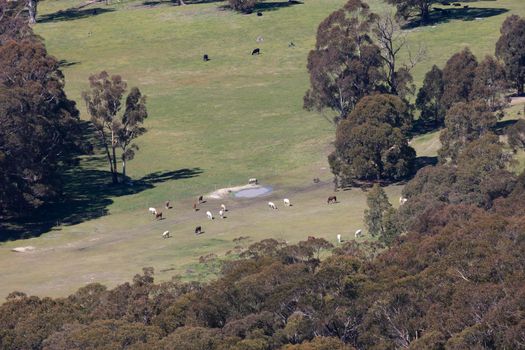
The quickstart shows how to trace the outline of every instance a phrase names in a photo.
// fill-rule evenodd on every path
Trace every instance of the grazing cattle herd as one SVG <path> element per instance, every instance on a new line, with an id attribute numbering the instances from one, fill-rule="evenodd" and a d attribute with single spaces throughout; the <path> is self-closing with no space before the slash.
<path id="1" fill-rule="evenodd" d="M 148 212 L 154 216 L 156 220 L 163 220 L 163 213 L 153 207 L 149 207 Z M 225 204 L 221 202 L 220 207 L 218 212 L 221 219 L 225 219 L 226 218 L 225 214 L 228 210 Z M 203 203 L 206 203 L 203 196 L 199 196 L 196 203 L 194 201 L 192 208 L 195 212 L 199 210 L 198 206 Z M 327 204 L 333 204 L 338 203 L 336 196 L 329 196 L 327 200 Z M 270 209 L 275 210 L 279 209 L 274 202 L 270 201 L 266 203 Z M 196 226 L 194 231 L 195 235 L 199 235 L 203 233 L 202 226 Z M 354 236 L 356 239 L 363 236 L 363 230 L 359 229 L 355 231 Z M 285 207 L 291 207 L 292 204 L 289 198 L 284 198 L 283 201 Z M 164 239 L 171 238 L 170 231 L 165 231 L 161 234 Z M 214 220 L 213 213 L 207 209 L 206 214 L 207 219 Z M 406 203 L 408 199 L 404 197 L 399 197 L 399 204 L 402 205 Z M 258 184 L 258 180 L 254 178 L 249 179 L 249 184 L 255 185 Z M 173 209 L 169 200 L 165 202 L 165 209 Z M 337 234 L 336 237 L 338 243 L 344 242 L 342 239 L 342 234 Z M 319 179 L 315 178 L 314 182 L 318 183 Z M 314 237 L 309 236 L 309 239 Z"/>

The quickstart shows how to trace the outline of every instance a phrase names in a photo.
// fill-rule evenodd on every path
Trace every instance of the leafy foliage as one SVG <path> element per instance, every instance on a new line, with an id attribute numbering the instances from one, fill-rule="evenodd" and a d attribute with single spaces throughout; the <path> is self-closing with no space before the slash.
<path id="1" fill-rule="evenodd" d="M 525 149 L 525 120 L 521 119 L 513 125 L 507 128 L 508 142 L 509 145 L 515 152 L 520 149 Z"/>
<path id="2" fill-rule="evenodd" d="M 5 30 L 0 36 L 0 122 L 0 170 L 0 215 L 15 216 L 24 216 L 37 207 L 61 194 L 60 174 L 62 165 L 72 163 L 75 157 L 81 150 L 81 131 L 75 102 L 68 99 L 64 91 L 64 77 L 59 68 L 59 62 L 48 54 L 44 46 L 28 27 L 13 14 L 20 9 L 15 4 L 2 4 L 0 8 L 3 18 L 0 22 L 0 29 Z"/>
<path id="3" fill-rule="evenodd" d="M 88 111 L 91 116 L 91 121 L 97 131 L 100 141 L 104 148 L 112 176 L 113 183 L 118 183 L 117 148 L 120 147 L 122 151 L 121 158 L 124 178 L 126 174 L 126 161 L 133 159 L 138 146 L 131 143 L 135 138 L 145 133 L 146 129 L 142 126 L 144 119 L 148 116 L 145 104 L 146 100 L 138 88 L 133 87 L 126 99 L 125 111 L 120 115 L 118 115 L 121 109 L 121 100 L 126 90 L 127 85 L 118 74 L 110 77 L 107 72 L 103 71 L 97 75 L 89 76 L 91 91 L 85 91 L 82 95 L 86 103 Z"/>
<path id="4" fill-rule="evenodd" d="M 238 11 L 246 13 L 250 13 L 256 5 L 260 0 L 228 0 L 230 7 L 235 10 Z"/>
<path id="5" fill-rule="evenodd" d="M 442 161 L 449 159 L 456 164 L 459 153 L 466 144 L 473 141 L 486 134 L 492 133 L 492 129 L 496 126 L 497 120 L 496 116 L 490 111 L 486 103 L 480 100 L 467 103 L 462 102 L 454 104 L 447 113 L 445 120 L 445 128 L 440 135 L 440 139 L 442 146 L 438 153 Z"/>
<path id="6" fill-rule="evenodd" d="M 500 31 L 501 35 L 496 45 L 496 56 L 504 61 L 508 78 L 513 82 L 518 94 L 524 94 L 525 76 L 525 20 L 517 15 L 513 15 L 508 17 L 503 23 Z"/>
<path id="7" fill-rule="evenodd" d="M 387 245 L 391 245 L 396 237 L 400 234 L 401 230 L 397 220 L 397 213 L 390 203 L 387 196 L 382 187 L 377 184 L 375 184 L 367 197 L 367 201 L 368 209 L 365 209 L 364 216 L 364 221 L 370 235 L 380 238 L 378 239 Z"/>
<path id="8" fill-rule="evenodd" d="M 515 175 L 506 170 L 510 157 L 504 150 L 496 135 L 486 134 L 479 139 L 468 143 L 460 153 L 456 163 L 451 163 L 426 167 L 420 170 L 413 179 L 406 186 L 403 191 L 404 196 L 408 198 L 407 203 L 400 208 L 400 215 L 405 228 L 422 232 L 426 232 L 439 229 L 429 224 L 425 224 L 435 213 L 450 205 L 466 205 L 488 209 L 492 207 L 497 198 L 508 196 L 513 190 L 516 183 Z"/>
<path id="9" fill-rule="evenodd" d="M 28 297 L 22 293 L 13 293 L 0 308 L 0 349 L 24 348 L 163 349 L 175 347 L 182 350 L 271 349 L 436 348 L 519 348 L 523 335 L 522 322 L 525 312 L 522 301 L 525 294 L 524 227 L 525 173 L 509 193 L 498 197 L 498 203 L 491 211 L 462 204 L 444 204 L 421 219 L 432 231 L 412 231 L 392 242 L 392 248 L 381 252 L 369 244 L 346 243 L 321 262 L 313 258 L 289 259 L 298 246 L 272 242 L 255 245 L 248 250 L 259 251 L 258 255 L 226 263 L 221 278 L 207 284 L 172 282 L 154 284 L 152 269 L 146 269 L 132 281 L 109 290 L 98 284 L 88 285 L 66 299 Z M 416 201 L 422 194 L 411 196 L 403 208 Z"/>
<path id="10" fill-rule="evenodd" d="M 362 99 L 348 118 L 338 125 L 335 144 L 336 149 L 329 157 L 329 161 L 332 171 L 342 186 L 350 185 L 354 180 L 385 180 L 394 181 L 404 178 L 412 172 L 415 152 L 408 144 L 407 135 L 411 127 L 412 120 L 406 106 L 398 97 L 390 95 L 372 95 Z"/>
<path id="11" fill-rule="evenodd" d="M 315 49 L 309 53 L 307 67 L 310 74 L 311 87 L 307 92 L 304 98 L 304 108 L 320 110 L 326 108 L 330 108 L 338 113 L 337 121 L 344 119 L 353 108 L 359 99 L 375 91 L 381 90 L 384 83 L 383 66 L 380 49 L 373 41 L 370 33 L 372 25 L 376 19 L 376 15 L 371 13 L 367 4 L 359 0 L 350 0 L 343 8 L 332 13 L 319 25 Z"/>
<path id="12" fill-rule="evenodd" d="M 441 100 L 444 106 L 448 109 L 454 104 L 460 102 L 469 102 L 471 99 L 471 92 L 473 87 L 476 70 L 478 66 L 477 59 L 468 48 L 466 48 L 460 52 L 453 55 L 447 62 L 443 70 L 443 74 L 444 88 Z"/>
<path id="13" fill-rule="evenodd" d="M 420 118 L 424 123 L 429 124 L 437 128 L 444 125 L 445 116 L 446 110 L 441 101 L 444 90 L 443 71 L 434 65 L 429 72 L 426 73 L 423 83 L 423 85 L 418 92 L 416 100 L 416 106 L 421 111 Z"/>
<path id="14" fill-rule="evenodd" d="M 422 22 L 428 22 L 430 13 L 430 8 L 432 4 L 441 2 L 441 0 L 387 0 L 387 2 L 397 7 L 397 15 L 402 18 L 407 19 L 413 17 L 417 15 L 421 18 Z"/>

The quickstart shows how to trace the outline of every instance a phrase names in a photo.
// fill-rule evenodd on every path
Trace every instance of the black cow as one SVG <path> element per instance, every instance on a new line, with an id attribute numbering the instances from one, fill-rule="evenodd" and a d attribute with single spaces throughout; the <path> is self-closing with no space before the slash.
<path id="1" fill-rule="evenodd" d="M 252 55 L 258 55 L 260 54 L 260 50 L 261 49 L 257 48 L 253 50 L 251 54 Z"/>
<path id="2" fill-rule="evenodd" d="M 258 17 L 263 16 L 263 13 L 261 12 L 257 12 L 257 16 L 260 16 Z"/>
<path id="3" fill-rule="evenodd" d="M 197 226 L 195 229 L 195 235 L 198 235 L 202 233 L 202 228 L 201 226 Z"/>
<path id="4" fill-rule="evenodd" d="M 210 60 L 209 56 L 206 54 L 204 54 L 203 57 L 203 61 L 206 62 Z"/>

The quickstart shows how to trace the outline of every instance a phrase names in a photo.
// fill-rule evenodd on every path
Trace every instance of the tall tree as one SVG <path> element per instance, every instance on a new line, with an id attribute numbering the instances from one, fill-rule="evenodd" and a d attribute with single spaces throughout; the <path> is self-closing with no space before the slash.
<path id="1" fill-rule="evenodd" d="M 343 8 L 332 13 L 321 23 L 318 29 L 315 49 L 309 53 L 307 66 L 310 76 L 310 87 L 304 98 L 304 108 L 321 110 L 327 108 L 334 110 L 337 114 L 336 122 L 344 119 L 353 108 L 359 99 L 374 91 L 381 90 L 384 84 L 383 65 L 380 48 L 374 44 L 370 34 L 371 27 L 377 16 L 371 13 L 367 4 L 359 0 L 350 0 Z"/>
<path id="2" fill-rule="evenodd" d="M 100 74 L 89 76 L 90 87 L 91 91 L 83 91 L 82 96 L 86 103 L 87 109 L 91 116 L 91 121 L 97 131 L 102 144 L 104 148 L 112 176 L 112 180 L 114 184 L 118 183 L 118 176 L 116 152 L 118 145 L 117 141 L 118 125 L 117 114 L 121 108 L 121 100 L 126 90 L 127 85 L 118 74 L 110 77 L 107 72 L 103 71 Z"/>
<path id="3" fill-rule="evenodd" d="M 416 100 L 416 106 L 421 112 L 420 119 L 426 123 L 438 127 L 443 126 L 446 112 L 445 108 L 441 101 L 444 91 L 443 72 L 434 64 L 430 71 L 426 73 L 424 80 L 423 85 L 418 92 Z"/>
<path id="4" fill-rule="evenodd" d="M 500 30 L 501 35 L 496 44 L 496 56 L 504 61 L 507 74 L 507 78 L 513 83 L 519 95 L 524 94 L 525 76 L 525 19 L 513 14 L 505 20 Z"/>
<path id="5" fill-rule="evenodd" d="M 364 210 L 364 221 L 368 231 L 368 233 L 374 237 L 381 236 L 385 233 L 385 215 L 392 207 L 384 190 L 379 184 L 374 184 L 373 188 L 370 191 L 367 196 L 367 204 L 368 208 Z"/>
<path id="6" fill-rule="evenodd" d="M 508 106 L 509 100 L 505 95 L 509 86 L 507 82 L 504 66 L 493 57 L 487 55 L 484 60 L 480 62 L 475 71 L 475 75 L 470 96 L 470 100 L 481 99 L 485 101 L 491 111 L 496 112 L 498 111 L 501 116 L 503 116 L 503 109 Z"/>
<path id="7" fill-rule="evenodd" d="M 409 136 L 411 130 L 413 125 L 413 118 L 408 108 L 407 103 L 397 96 L 388 94 L 379 94 L 375 95 L 367 96 L 361 99 L 352 112 L 350 120 L 355 124 L 376 123 L 374 124 L 385 123 L 395 128 L 399 128 L 405 136 Z"/>
<path id="8" fill-rule="evenodd" d="M 441 101 L 447 109 L 457 102 L 467 102 L 471 100 L 471 94 L 478 65 L 477 59 L 468 48 L 466 48 L 460 52 L 453 55 L 447 62 L 443 70 L 444 91 Z"/>
<path id="9" fill-rule="evenodd" d="M 408 144 L 407 138 L 411 123 L 411 118 L 407 111 L 405 103 L 401 101 L 399 97 L 390 95 L 373 95 L 364 98 L 358 103 L 348 118 L 339 124 L 336 131 L 335 150 L 329 157 L 330 166 L 339 184 L 346 186 L 351 184 L 356 180 L 364 180 L 375 181 L 382 180 L 397 181 L 409 175 L 412 171 L 415 157 L 415 152 Z"/>
<path id="10" fill-rule="evenodd" d="M 399 219 L 398 218 L 398 214 L 397 210 L 392 207 L 390 207 L 383 213 L 382 224 L 383 229 L 382 233 L 379 237 L 379 241 L 383 243 L 389 247 L 393 245 L 396 239 L 402 232 L 402 227 Z"/>
<path id="11" fill-rule="evenodd" d="M 454 104 L 447 113 L 445 120 L 445 128 L 440 135 L 440 140 L 442 144 L 442 148 L 438 152 L 440 158 L 443 163 L 450 159 L 455 164 L 460 153 L 468 143 L 473 141 L 485 134 L 491 133 L 497 122 L 497 118 L 489 109 L 486 102 L 479 100 L 467 103 L 461 102 Z"/>
<path id="12" fill-rule="evenodd" d="M 30 26 L 25 15 L 26 11 L 26 1 L 0 1 L 0 46 L 7 41 L 15 40 L 17 41 L 24 39 L 34 41 L 40 41 L 40 38 L 34 34 Z"/>
<path id="13" fill-rule="evenodd" d="M 521 119 L 514 124 L 508 127 L 506 131 L 508 138 L 508 143 L 515 153 L 516 152 L 521 149 L 521 150 L 525 150 L 525 120 Z"/>
<path id="14" fill-rule="evenodd" d="M 19 41 L 15 39 L 0 45 L 0 126 L 0 213 L 16 216 L 27 215 L 32 209 L 61 194 L 61 180 L 60 175 L 63 164 L 73 164 L 76 154 L 81 151 L 81 134 L 77 109 L 74 101 L 69 100 L 64 91 L 65 82 L 57 60 L 48 54 L 43 44 L 36 39 L 23 39 Z"/>
<path id="15" fill-rule="evenodd" d="M 141 135 L 146 131 L 142 126 L 143 121 L 147 117 L 147 113 L 145 105 L 145 97 L 142 96 L 138 88 L 133 88 L 127 98 L 125 112 L 119 115 L 121 108 L 121 101 L 126 91 L 127 85 L 125 81 L 118 75 L 109 76 L 108 72 L 102 71 L 101 73 L 90 76 L 90 90 L 82 93 L 83 98 L 86 103 L 88 111 L 91 116 L 91 121 L 94 125 L 104 149 L 114 184 L 118 183 L 117 148 L 122 148 L 122 157 L 121 155 L 124 170 L 126 161 L 132 159 L 134 155 L 134 151 L 139 148 L 135 145 L 131 144 L 132 140 Z"/>
<path id="16" fill-rule="evenodd" d="M 425 55 L 425 50 L 420 46 L 417 52 L 413 53 L 410 47 L 405 33 L 401 30 L 399 21 L 395 19 L 393 15 L 388 13 L 377 17 L 372 27 L 373 32 L 375 37 L 375 41 L 381 50 L 381 56 L 383 60 L 385 68 L 386 83 L 388 87 L 388 93 L 400 96 L 401 98 L 406 99 L 408 94 L 413 94 L 414 88 L 412 82 L 411 70 L 421 61 Z M 405 63 L 401 65 L 399 57 L 402 50 L 406 51 L 408 58 Z"/>
<path id="17" fill-rule="evenodd" d="M 126 161 L 134 159 L 135 151 L 139 149 L 137 145 L 132 142 L 133 140 L 147 131 L 143 126 L 144 120 L 148 116 L 145 103 L 147 99 L 143 96 L 138 88 L 133 87 L 130 92 L 126 100 L 126 109 L 122 117 L 121 123 L 118 127 L 117 132 L 117 142 L 122 151 L 121 157 L 122 163 L 122 173 L 125 178 L 126 176 Z"/>

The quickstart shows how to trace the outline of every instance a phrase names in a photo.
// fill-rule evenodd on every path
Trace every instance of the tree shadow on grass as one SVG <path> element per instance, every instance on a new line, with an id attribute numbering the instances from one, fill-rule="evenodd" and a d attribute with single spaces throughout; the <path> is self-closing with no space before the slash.
<path id="1" fill-rule="evenodd" d="M 61 68 L 64 68 L 76 65 L 81 63 L 78 61 L 68 61 L 63 59 L 58 62 L 58 63 Z"/>
<path id="2" fill-rule="evenodd" d="M 413 126 L 411 131 L 412 133 L 412 137 L 418 136 L 434 132 L 439 131 L 445 126 L 441 125 L 437 125 L 436 123 L 428 123 L 420 119 L 416 119 L 418 120 L 414 120 Z"/>
<path id="3" fill-rule="evenodd" d="M 73 225 L 104 216 L 108 214 L 108 206 L 113 203 L 112 197 L 117 197 L 136 194 L 154 187 L 158 184 L 174 180 L 192 178 L 200 175 L 203 171 L 199 168 L 185 168 L 174 171 L 158 172 L 152 173 L 132 182 L 128 179 L 122 183 L 114 186 L 111 182 L 111 172 L 77 167 L 65 172 L 63 179 L 65 185 L 62 200 L 47 204 L 37 210 L 31 218 L 16 220 L 6 223 L 0 223 L 0 242 L 15 239 L 36 237 L 58 225 Z M 95 162 L 99 159 L 92 158 L 90 162 Z"/>
<path id="4" fill-rule="evenodd" d="M 253 10 L 253 12 L 262 12 L 273 11 L 301 4 L 303 4 L 303 2 L 292 0 L 292 1 L 270 2 L 260 2 L 256 4 Z"/>
<path id="5" fill-rule="evenodd" d="M 169 5 L 178 6 L 178 0 L 145 0 L 147 1 L 143 1 L 142 6 L 153 7 L 166 4 Z M 221 2 L 224 0 L 184 0 L 184 3 L 187 5 L 204 4 L 217 2 Z"/>
<path id="6" fill-rule="evenodd" d="M 421 169 L 424 167 L 429 166 L 434 166 L 438 164 L 438 157 L 436 156 L 431 156 L 433 157 L 427 156 L 420 156 L 422 157 L 418 157 L 415 159 L 414 168 L 414 175 Z"/>
<path id="7" fill-rule="evenodd" d="M 452 20 L 456 20 L 471 21 L 499 15 L 508 12 L 509 10 L 505 8 L 473 8 L 469 7 L 467 8 L 434 8 L 430 15 L 428 22 L 424 23 L 421 22 L 420 18 L 414 19 L 404 25 L 402 29 L 412 29 L 418 27 L 433 25 L 444 23 L 446 23 Z"/>
<path id="8" fill-rule="evenodd" d="M 43 15 L 38 18 L 37 23 L 45 23 L 65 21 L 81 19 L 99 15 L 102 14 L 115 11 L 115 9 L 111 8 L 104 8 L 96 7 L 98 8 L 86 9 L 70 8 L 65 10 L 61 10 L 54 13 Z"/>
<path id="9" fill-rule="evenodd" d="M 500 136 L 505 134 L 507 130 L 506 129 L 511 126 L 518 122 L 518 119 L 511 119 L 513 120 L 509 120 L 501 121 L 497 122 L 496 127 L 495 125 L 494 131 L 497 135 L 501 135 Z"/>
<path id="10" fill-rule="evenodd" d="M 295 0 L 290 1 L 270 2 L 260 2 L 256 4 L 254 8 L 250 10 L 242 13 L 247 15 L 255 13 L 260 13 L 278 10 L 282 8 L 290 7 L 296 5 L 303 4 L 303 2 Z M 234 10 L 228 5 L 224 5 L 220 7 L 223 10 Z"/>

